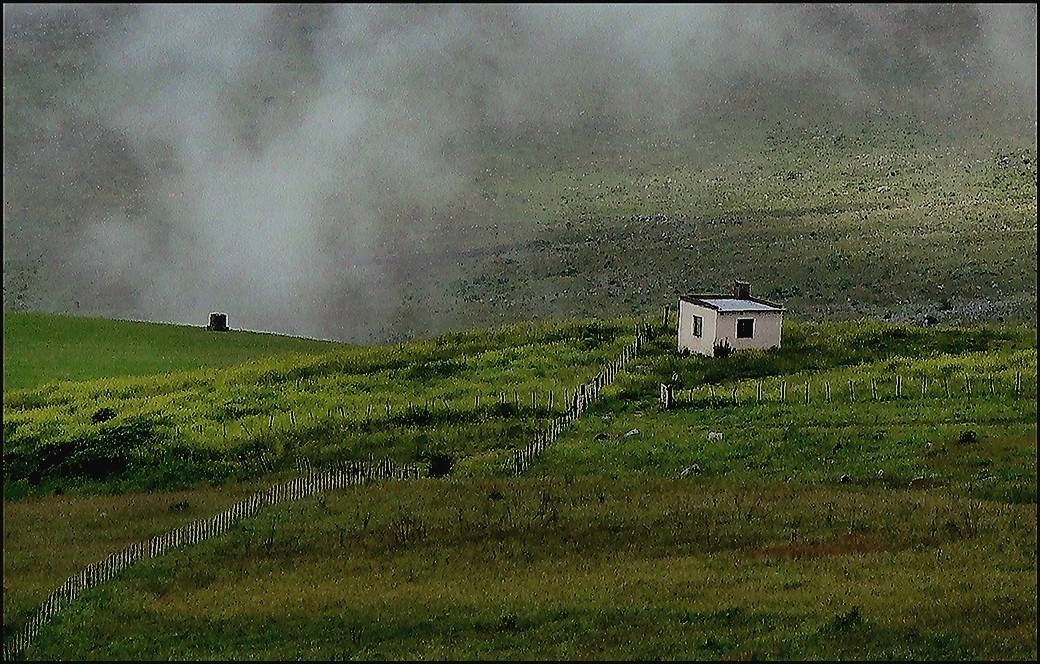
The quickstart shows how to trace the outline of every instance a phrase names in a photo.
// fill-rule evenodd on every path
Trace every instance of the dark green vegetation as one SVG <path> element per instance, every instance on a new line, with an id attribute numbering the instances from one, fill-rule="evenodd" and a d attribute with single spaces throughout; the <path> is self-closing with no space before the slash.
<path id="1" fill-rule="evenodd" d="M 105 403 L 114 411 L 143 417 L 170 390 L 211 422 L 227 422 L 239 441 L 187 436 L 178 444 L 212 452 L 214 464 L 235 470 L 194 488 L 144 493 L 152 476 L 138 470 L 168 463 L 184 453 L 141 445 L 118 479 L 86 480 L 59 463 L 40 485 L 10 477 L 4 489 L 30 496 L 5 499 L 5 628 L 12 631 L 61 580 L 116 549 L 221 510 L 267 482 L 286 477 L 294 454 L 319 463 L 339 456 L 414 458 L 440 448 L 455 461 L 448 476 L 359 486 L 269 509 L 218 538 L 139 564 L 61 613 L 31 647 L 30 658 L 674 659 L 1033 659 L 1036 654 L 1036 332 L 1019 326 L 921 327 L 864 321 L 786 324 L 783 349 L 712 359 L 675 354 L 673 330 L 659 332 L 595 404 L 520 478 L 505 471 L 509 448 L 525 445 L 547 419 L 545 389 L 555 384 L 557 411 L 563 390 L 589 378 L 631 334 L 634 320 L 510 327 L 373 349 L 343 349 L 295 363 L 275 360 L 201 374 L 67 384 L 5 393 L 5 421 L 49 412 L 61 431 L 94 431 L 75 415 L 104 384 L 118 385 Z M 278 386 L 265 403 L 294 407 L 301 425 L 259 435 L 260 413 L 232 412 L 229 396 L 247 386 Z M 247 444 L 242 424 L 252 433 L 251 454 L 284 460 L 280 468 L 237 463 L 236 446 Z M 656 404 L 661 381 L 676 387 L 676 409 L 662 412 Z M 389 418 L 378 407 L 396 393 Z M 364 396 L 370 393 L 376 405 L 369 421 Z M 107 440 L 94 449 L 119 450 L 120 443 Z M 722 441 L 708 441 L 707 431 L 722 431 Z"/>

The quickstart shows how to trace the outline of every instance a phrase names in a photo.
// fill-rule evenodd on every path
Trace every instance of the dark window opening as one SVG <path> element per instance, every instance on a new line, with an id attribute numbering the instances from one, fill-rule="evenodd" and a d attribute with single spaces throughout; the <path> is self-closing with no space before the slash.
<path id="1" fill-rule="evenodd" d="M 737 319 L 736 338 L 753 338 L 754 324 L 754 319 L 746 318 L 746 319 Z"/>
<path id="2" fill-rule="evenodd" d="M 696 337 L 701 337 L 703 334 L 703 317 L 694 315 L 693 318 L 693 335 Z"/>

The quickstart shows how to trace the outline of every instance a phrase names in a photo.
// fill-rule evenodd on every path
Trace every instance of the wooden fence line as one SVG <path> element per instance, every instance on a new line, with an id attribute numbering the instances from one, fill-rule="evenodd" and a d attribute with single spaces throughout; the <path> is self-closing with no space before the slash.
<path id="1" fill-rule="evenodd" d="M 306 474 L 258 491 L 212 517 L 199 519 L 168 532 L 134 543 L 102 560 L 88 565 L 81 571 L 68 578 L 59 588 L 51 592 L 28 622 L 4 643 L 3 656 L 5 660 L 15 659 L 26 650 L 42 629 L 57 613 L 77 599 L 79 595 L 111 579 L 128 567 L 143 559 L 156 557 L 171 549 L 193 545 L 207 538 L 222 534 L 243 519 L 251 517 L 266 507 L 328 491 L 373 481 L 392 479 L 418 479 L 423 471 L 417 464 L 397 464 L 387 458 L 379 461 L 359 462 L 342 462 L 332 469 L 314 470 L 308 466 Z"/>
<path id="2" fill-rule="evenodd" d="M 341 462 L 331 469 L 314 470 L 307 459 L 297 459 L 297 470 L 301 475 L 288 481 L 260 490 L 213 517 L 197 520 L 174 530 L 131 545 L 101 561 L 93 563 L 67 580 L 47 597 L 26 625 L 5 642 L 3 652 L 4 660 L 14 659 L 26 650 L 47 623 L 81 594 L 109 580 L 139 560 L 156 557 L 171 549 L 193 545 L 205 539 L 221 534 L 243 519 L 254 516 L 265 507 L 336 489 L 382 479 L 419 479 L 422 469 L 416 464 L 397 465 L 390 459 L 365 462 Z M 566 426 L 577 419 L 640 351 L 641 346 L 649 337 L 647 328 L 637 324 L 633 342 L 625 346 L 615 360 L 608 362 L 592 380 L 579 386 L 564 413 L 553 418 L 547 430 L 537 435 L 534 441 L 523 449 L 515 451 L 513 469 L 516 476 L 525 471 L 542 451 L 556 440 Z M 299 423 L 294 410 L 289 408 L 289 417 L 293 427 Z M 392 413 L 391 402 L 386 400 L 387 417 Z M 519 393 L 514 390 L 514 404 L 519 407 Z M 499 403 L 505 403 L 505 393 L 499 391 Z M 553 405 L 553 391 L 548 396 L 549 410 Z M 269 427 L 274 427 L 274 413 L 269 416 Z M 371 417 L 372 406 L 369 402 L 366 416 Z M 532 408 L 536 407 L 536 397 L 532 392 Z M 475 407 L 479 407 L 479 394 L 475 398 Z M 227 435 L 225 422 L 221 434 Z M 565 398 L 571 396 L 565 389 Z M 243 422 L 242 428 L 249 434 Z"/>
<path id="3" fill-rule="evenodd" d="M 637 325 L 633 342 L 625 346 L 616 359 L 608 362 L 592 380 L 577 387 L 569 406 L 564 413 L 552 419 L 547 429 L 535 436 L 535 440 L 523 448 L 514 451 L 511 470 L 514 475 L 519 475 L 526 471 L 534 461 L 547 447 L 555 442 L 566 426 L 576 420 L 599 397 L 603 390 L 613 382 L 616 377 L 638 353 L 642 345 L 649 338 L 647 329 L 641 325 Z M 565 398 L 569 396 L 569 392 L 565 390 Z"/>

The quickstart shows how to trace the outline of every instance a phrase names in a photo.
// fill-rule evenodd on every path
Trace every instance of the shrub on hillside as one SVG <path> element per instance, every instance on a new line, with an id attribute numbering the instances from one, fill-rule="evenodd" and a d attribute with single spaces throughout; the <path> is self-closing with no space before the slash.
<path id="1" fill-rule="evenodd" d="M 435 478 L 445 477 L 450 474 L 453 463 L 453 459 L 449 454 L 436 452 L 432 453 L 427 456 L 430 465 L 429 472 L 429 476 Z"/>
<path id="2" fill-rule="evenodd" d="M 74 481 L 87 480 L 102 481 L 124 474 L 130 466 L 148 455 L 148 450 L 157 448 L 166 438 L 166 418 L 156 415 L 135 415 L 122 420 L 106 420 L 96 427 L 81 430 L 67 439 L 40 439 L 19 445 L 4 455 L 4 481 L 15 481 L 26 479 L 34 485 L 45 481 Z"/>
<path id="3" fill-rule="evenodd" d="M 733 350 L 727 339 L 722 340 L 718 341 L 714 344 L 713 351 L 714 357 L 719 358 L 724 358 L 732 355 Z"/>

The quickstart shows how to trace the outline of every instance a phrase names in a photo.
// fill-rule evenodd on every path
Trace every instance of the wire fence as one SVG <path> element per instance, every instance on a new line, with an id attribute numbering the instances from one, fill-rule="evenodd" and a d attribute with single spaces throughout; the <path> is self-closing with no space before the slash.
<path id="1" fill-rule="evenodd" d="M 994 374 L 970 374 L 938 376 L 921 375 L 905 377 L 901 374 L 832 380 L 807 378 L 803 381 L 765 380 L 747 381 L 728 387 L 709 384 L 689 389 L 676 390 L 666 384 L 661 385 L 660 406 L 667 409 L 703 405 L 731 405 L 777 403 L 801 404 L 824 403 L 848 403 L 895 400 L 1006 397 L 1035 397 L 1037 392 L 1037 377 L 1017 371 Z"/>

